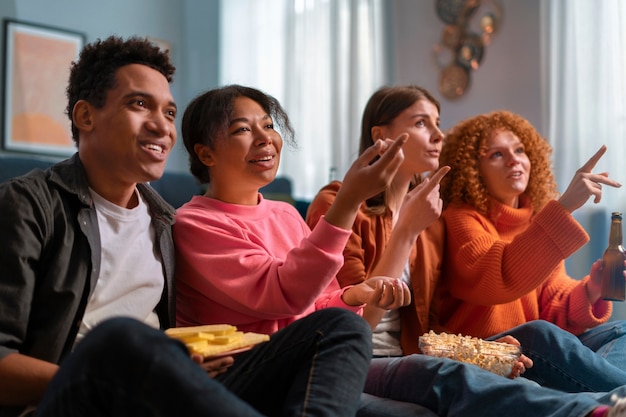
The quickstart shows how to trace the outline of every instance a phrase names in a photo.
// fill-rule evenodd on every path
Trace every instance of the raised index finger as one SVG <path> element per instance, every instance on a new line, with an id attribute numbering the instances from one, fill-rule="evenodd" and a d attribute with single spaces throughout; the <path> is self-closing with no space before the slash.
<path id="1" fill-rule="evenodd" d="M 438 169 L 431 177 L 430 175 L 430 181 L 435 183 L 436 184 L 440 183 L 440 182 L 445 175 L 451 170 L 450 166 L 443 166 Z"/>
<path id="2" fill-rule="evenodd" d="M 449 166 L 444 166 L 442 167 L 441 167 L 433 174 L 428 178 L 428 183 L 424 186 L 427 188 L 432 189 L 437 185 L 439 184 L 442 179 L 451 169 Z"/>
<path id="3" fill-rule="evenodd" d="M 591 172 L 594 167 L 604 154 L 605 153 L 607 149 L 606 145 L 602 145 L 602 146 L 583 166 L 578 170 L 581 172 Z"/>
<path id="4" fill-rule="evenodd" d="M 383 152 L 380 159 L 384 161 L 386 159 L 393 159 L 397 153 L 401 151 L 402 147 L 408 138 L 408 134 L 403 133 L 391 143 L 391 145 L 386 148 Z"/>

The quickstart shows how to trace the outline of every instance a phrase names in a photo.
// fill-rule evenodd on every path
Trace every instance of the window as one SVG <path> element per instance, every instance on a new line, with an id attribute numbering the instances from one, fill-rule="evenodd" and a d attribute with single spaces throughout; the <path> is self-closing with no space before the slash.
<path id="1" fill-rule="evenodd" d="M 604 143 L 609 149 L 592 172 L 609 172 L 610 177 L 626 185 L 625 165 L 626 143 L 626 3 L 621 0 L 543 0 L 542 11 L 545 42 L 545 102 L 547 106 L 545 113 L 548 118 L 548 138 L 553 148 L 553 158 L 556 177 L 562 193 L 567 187 L 575 173 Z M 619 189 L 604 186 L 601 201 L 598 205 L 589 202 L 573 214 L 589 234 L 592 241 L 567 260 L 568 274 L 579 279 L 588 274 L 592 263 L 601 257 L 607 245 L 611 211 L 626 211 L 626 186 Z M 626 304 L 614 303 L 613 317 L 626 318 Z"/>
<path id="2" fill-rule="evenodd" d="M 623 183 L 626 179 L 624 172 L 626 152 L 626 2 L 619 0 L 544 0 L 546 36 L 547 91 L 548 138 L 553 148 L 553 158 L 558 185 L 564 190 L 575 173 L 604 143 L 609 149 L 593 172 L 608 171 L 611 177 Z M 626 210 L 626 195 L 622 189 L 603 187 L 602 201 L 597 207 L 589 203 L 585 208 L 603 208 L 608 211 Z M 606 228 L 610 222 L 607 216 Z"/>
<path id="3" fill-rule="evenodd" d="M 361 113 L 369 96 L 386 81 L 385 69 L 387 60 L 383 53 L 384 37 L 382 1 L 377 0 L 239 0 L 222 2 L 221 55 L 220 81 L 222 85 L 236 83 L 258 88 L 276 97 L 286 109 L 296 131 L 297 149 L 283 148 L 279 173 L 290 178 L 294 185 L 294 197 L 310 200 L 333 177 L 340 179 L 357 155 Z"/>

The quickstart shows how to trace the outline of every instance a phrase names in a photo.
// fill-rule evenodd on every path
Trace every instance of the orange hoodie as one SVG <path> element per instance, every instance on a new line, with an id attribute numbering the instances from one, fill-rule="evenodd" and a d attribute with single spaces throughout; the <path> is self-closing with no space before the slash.
<path id="1" fill-rule="evenodd" d="M 589 240 L 585 231 L 557 201 L 551 201 L 535 215 L 527 199 L 523 195 L 520 199 L 520 208 L 516 209 L 491 200 L 488 216 L 483 216 L 467 205 L 450 205 L 443 213 L 446 231 L 443 273 L 438 291 L 441 303 L 439 313 L 441 323 L 448 331 L 484 338 L 500 333 L 531 320 L 543 319 L 577 335 L 590 328 L 608 321 L 612 311 L 612 303 L 601 300 L 590 306 L 587 298 L 586 287 L 589 275 L 578 281 L 567 275 L 564 260 Z"/>

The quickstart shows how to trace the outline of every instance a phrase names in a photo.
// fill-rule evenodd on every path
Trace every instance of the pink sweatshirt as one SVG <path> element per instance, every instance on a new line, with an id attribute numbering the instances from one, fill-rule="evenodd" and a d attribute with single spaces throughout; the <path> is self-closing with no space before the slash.
<path id="1" fill-rule="evenodd" d="M 173 233 L 176 250 L 177 326 L 225 323 L 235 325 L 240 330 L 271 334 L 292 322 L 316 310 L 327 307 L 342 307 L 360 313 L 362 307 L 349 307 L 341 299 L 344 290 L 340 289 L 335 277 L 343 263 L 343 251 L 351 231 L 336 227 L 322 220 L 312 232 L 294 207 L 284 202 L 265 200 L 259 193 L 259 205 L 251 206 L 230 204 L 202 196 L 197 196 L 177 210 Z"/>

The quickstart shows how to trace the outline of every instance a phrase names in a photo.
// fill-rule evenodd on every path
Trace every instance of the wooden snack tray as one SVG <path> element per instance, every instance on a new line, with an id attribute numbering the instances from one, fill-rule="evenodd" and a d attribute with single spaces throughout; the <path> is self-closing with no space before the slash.
<path id="1" fill-rule="evenodd" d="M 183 341 L 191 353 L 199 354 L 206 358 L 211 358 L 229 355 L 239 353 L 249 349 L 255 345 L 269 340 L 269 335 L 251 332 L 239 332 L 235 326 L 224 324 L 218 324 L 214 325 L 206 325 L 183 327 L 172 328 L 165 331 L 168 336 Z"/>

